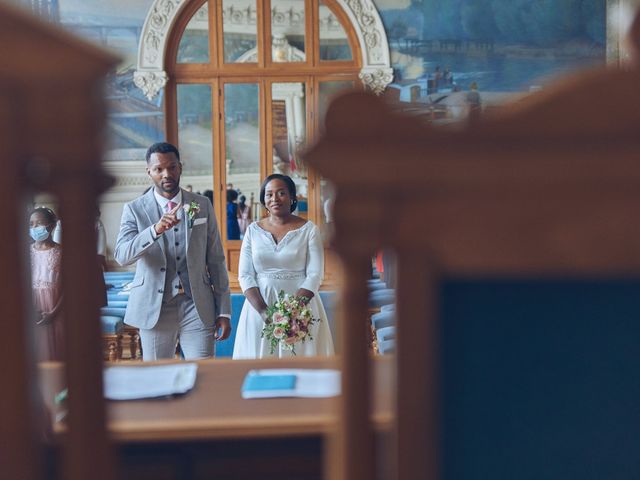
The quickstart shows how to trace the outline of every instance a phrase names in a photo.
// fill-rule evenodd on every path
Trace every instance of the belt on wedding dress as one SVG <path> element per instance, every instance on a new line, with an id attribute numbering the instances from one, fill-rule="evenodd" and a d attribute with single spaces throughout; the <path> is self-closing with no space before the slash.
<path id="1" fill-rule="evenodd" d="M 256 278 L 264 278 L 282 280 L 287 280 L 305 278 L 306 276 L 305 272 L 297 272 L 292 271 L 288 272 L 284 272 L 264 273 L 258 273 Z"/>

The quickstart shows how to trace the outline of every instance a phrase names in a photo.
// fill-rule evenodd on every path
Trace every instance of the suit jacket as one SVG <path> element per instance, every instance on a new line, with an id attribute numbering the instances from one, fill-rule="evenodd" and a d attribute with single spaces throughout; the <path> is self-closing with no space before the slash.
<path id="1" fill-rule="evenodd" d="M 135 278 L 131 284 L 130 295 L 124 321 L 128 324 L 143 329 L 153 328 L 157 323 L 162 305 L 167 263 L 165 239 L 163 234 L 154 240 L 151 230 L 161 217 L 159 207 L 154 196 L 153 188 L 146 193 L 124 206 L 119 234 L 116 243 L 114 257 L 120 265 L 129 265 L 137 262 Z M 182 190 L 183 205 L 187 205 L 194 201 L 200 205 L 200 212 L 195 216 L 192 227 L 187 229 L 187 265 L 192 297 L 201 321 L 207 326 L 212 326 L 219 315 L 230 315 L 230 293 L 226 263 L 217 223 L 211 203 L 206 197 Z"/>

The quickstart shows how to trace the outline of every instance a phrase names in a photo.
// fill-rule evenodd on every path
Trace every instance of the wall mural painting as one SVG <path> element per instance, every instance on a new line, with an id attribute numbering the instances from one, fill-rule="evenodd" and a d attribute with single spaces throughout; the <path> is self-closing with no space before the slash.
<path id="1" fill-rule="evenodd" d="M 465 118 L 470 112 L 487 110 L 541 88 L 556 75 L 587 66 L 604 64 L 606 55 L 606 18 L 607 0 L 374 0 L 382 19 L 389 40 L 394 79 L 384 95 L 400 108 L 430 121 L 449 122 Z M 164 137 L 162 93 L 150 102 L 133 83 L 133 74 L 141 29 L 152 0 L 60 0 L 45 2 L 51 5 L 50 20 L 119 54 L 124 61 L 107 79 L 107 95 L 109 107 L 109 136 L 113 159 L 127 159 L 133 149 L 141 149 Z"/>
<path id="2" fill-rule="evenodd" d="M 123 59 L 120 65 L 110 73 L 106 81 L 106 96 L 108 108 L 108 139 L 112 160 L 128 160 L 140 158 L 139 150 L 145 149 L 151 144 L 164 138 L 164 118 L 161 94 L 150 102 L 133 83 L 133 73 L 136 67 L 137 52 L 142 28 L 149 8 L 154 0 L 39 0 L 38 5 L 48 4 L 49 19 L 62 27 L 115 53 Z"/>
<path id="3" fill-rule="evenodd" d="M 487 111 L 541 89 L 553 78 L 573 70 L 596 65 L 604 65 L 606 58 L 606 0 L 374 0 L 380 12 L 389 40 L 394 78 L 384 95 L 400 109 L 427 121 L 450 123 L 482 111 Z"/>

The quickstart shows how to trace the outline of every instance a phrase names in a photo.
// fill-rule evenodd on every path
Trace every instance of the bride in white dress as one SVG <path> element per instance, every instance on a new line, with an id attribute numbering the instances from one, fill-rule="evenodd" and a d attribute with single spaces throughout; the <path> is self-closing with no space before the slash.
<path id="1" fill-rule="evenodd" d="M 239 318 L 233 354 L 234 359 L 292 356 L 292 352 L 284 348 L 278 348 L 272 355 L 270 343 L 261 337 L 267 307 L 275 302 L 280 289 L 289 294 L 307 297 L 314 317 L 321 320 L 312 325 L 310 332 L 313 339 L 296 344 L 295 351 L 297 356 L 334 355 L 334 348 L 326 314 L 318 293 L 324 266 L 324 251 L 319 229 L 311 222 L 292 214 L 297 204 L 295 185 L 289 176 L 272 174 L 263 182 L 260 193 L 260 201 L 270 213 L 269 217 L 249 225 L 244 236 L 239 261 L 239 282 L 246 299 Z"/>

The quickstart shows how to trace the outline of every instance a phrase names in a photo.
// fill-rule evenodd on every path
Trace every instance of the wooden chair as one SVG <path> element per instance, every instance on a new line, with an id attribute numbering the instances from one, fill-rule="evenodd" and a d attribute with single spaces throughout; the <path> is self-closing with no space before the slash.
<path id="1" fill-rule="evenodd" d="M 65 242 L 63 248 L 62 271 L 64 292 L 63 302 L 66 347 L 66 376 L 69 393 L 68 432 L 63 450 L 63 467 L 60 476 L 70 480 L 89 479 L 109 480 L 113 478 L 113 465 L 105 427 L 105 411 L 102 388 L 101 330 L 98 315 L 98 293 L 95 288 L 95 255 L 96 235 L 94 227 L 96 197 L 110 185 L 110 180 L 101 169 L 103 130 L 105 107 L 100 94 L 103 78 L 117 62 L 114 57 L 47 24 L 41 23 L 22 11 L 3 3 L 0 7 L 0 147 L 3 154 L 3 186 L 0 193 L 4 208 L 3 222 L 4 240 L 0 255 L 1 264 L 7 273 L 0 279 L 3 305 L 3 337 L 13 339 L 0 350 L 2 394 L 0 398 L 0 462 L 3 478 L 34 480 L 44 477 L 40 443 L 47 424 L 36 385 L 29 329 L 33 323 L 32 309 L 23 300 L 30 298 L 28 275 L 28 257 L 24 241 L 25 215 L 34 192 L 46 191 L 56 196 L 65 220 Z"/>
<path id="2" fill-rule="evenodd" d="M 377 478 L 374 433 L 369 417 L 371 382 L 369 353 L 362 339 L 368 332 L 366 280 L 370 256 L 382 246 L 396 250 L 398 263 L 396 360 L 397 378 L 395 437 L 392 459 L 394 479 L 483 478 L 630 478 L 640 475 L 637 463 L 637 408 L 640 398 L 636 373 L 640 328 L 637 318 L 638 279 L 640 275 L 640 144 L 637 133 L 640 122 L 640 70 L 593 70 L 565 80 L 506 109 L 500 118 L 484 119 L 464 130 L 438 130 L 392 114 L 380 99 L 362 94 L 350 94 L 335 101 L 326 115 L 326 136 L 304 157 L 337 187 L 334 247 L 342 259 L 345 275 L 342 309 L 343 392 L 335 447 L 328 478 L 358 480 Z M 524 429 L 516 433 L 497 408 L 507 410 Z M 524 422 L 513 402 L 540 423 Z M 603 445 L 598 445 L 590 425 L 599 427 Z M 504 363 L 491 358 L 492 350 L 504 355 Z M 544 380 L 540 392 L 526 383 Z M 487 448 L 501 431 L 494 452 Z M 539 392 L 556 395 L 552 402 Z M 558 322 L 550 323 L 547 316 L 554 314 Z M 522 470 L 513 475 L 518 459 Z M 508 303 L 495 292 L 505 292 Z M 483 324 L 495 336 L 487 337 Z M 529 313 L 516 305 L 531 306 Z M 479 359 L 465 357 L 467 350 Z"/>

